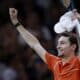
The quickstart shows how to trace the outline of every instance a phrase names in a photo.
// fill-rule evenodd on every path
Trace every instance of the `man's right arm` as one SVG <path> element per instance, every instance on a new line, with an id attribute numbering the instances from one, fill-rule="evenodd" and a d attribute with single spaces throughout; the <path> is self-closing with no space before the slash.
<path id="1" fill-rule="evenodd" d="M 44 62 L 46 62 L 45 57 L 46 52 L 47 52 L 41 45 L 37 38 L 34 36 L 21 25 L 20 24 L 17 28 L 18 31 L 25 41 L 32 49 L 36 51 L 36 52 L 41 58 Z"/>
<path id="2" fill-rule="evenodd" d="M 32 49 L 36 51 L 36 52 L 41 58 L 45 63 L 46 61 L 45 56 L 47 51 L 42 47 L 38 39 L 27 30 L 23 27 L 24 26 L 20 24 L 18 20 L 17 17 L 17 13 L 18 13 L 16 9 L 12 8 L 10 8 L 9 11 L 11 21 L 14 26 L 16 25 L 16 27 L 18 31 L 25 41 Z M 18 25 L 15 24 L 19 23 Z"/>

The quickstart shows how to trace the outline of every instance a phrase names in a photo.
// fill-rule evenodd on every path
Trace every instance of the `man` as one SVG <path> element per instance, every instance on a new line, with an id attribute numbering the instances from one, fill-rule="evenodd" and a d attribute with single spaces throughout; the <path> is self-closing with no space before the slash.
<path id="1" fill-rule="evenodd" d="M 42 47 L 37 38 L 27 31 L 19 22 L 17 18 L 17 14 L 18 14 L 17 10 L 13 8 L 10 8 L 9 10 L 10 18 L 12 23 L 16 28 L 20 34 L 21 34 L 25 41 L 32 49 L 36 51 L 36 52 L 41 58 L 48 66 L 51 71 L 54 72 L 54 76 L 55 80 L 80 80 L 79 75 L 80 77 L 80 61 L 79 57 L 75 55 L 78 49 L 78 47 L 77 38 L 73 35 L 64 34 L 60 36 L 57 43 L 58 57 L 55 56 L 50 54 L 51 53 L 49 53 Z"/>

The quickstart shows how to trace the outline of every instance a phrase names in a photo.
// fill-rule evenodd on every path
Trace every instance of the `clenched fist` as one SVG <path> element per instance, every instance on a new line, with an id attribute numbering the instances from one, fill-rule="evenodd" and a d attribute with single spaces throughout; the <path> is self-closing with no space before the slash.
<path id="1" fill-rule="evenodd" d="M 18 11 L 14 8 L 9 8 L 9 13 L 11 21 L 13 25 L 17 24 L 19 22 L 17 18 Z"/>

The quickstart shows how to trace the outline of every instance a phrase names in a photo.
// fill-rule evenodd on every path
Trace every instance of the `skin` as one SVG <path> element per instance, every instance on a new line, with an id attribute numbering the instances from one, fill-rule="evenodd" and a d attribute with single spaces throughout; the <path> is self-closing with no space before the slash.
<path id="1" fill-rule="evenodd" d="M 35 50 L 36 53 L 40 56 L 42 60 L 46 63 L 45 55 L 47 51 L 46 51 L 35 36 L 31 34 L 28 30 L 23 27 L 23 25 L 20 25 L 16 28 L 23 38 L 28 45 L 34 50 Z M 58 56 L 60 56 L 62 58 L 63 62 L 64 63 L 65 63 L 70 60 L 74 55 L 75 57 L 75 53 L 76 45 L 75 44 L 71 45 L 69 41 L 69 37 L 61 36 L 58 40 L 57 48 L 58 52 Z M 14 25 L 19 22 L 17 18 L 18 11 L 14 8 L 10 8 L 9 11 L 11 21 L 13 24 Z M 75 18 L 79 18 L 78 12 L 77 14 L 76 12 L 75 16 L 78 16 Z"/>
<path id="2" fill-rule="evenodd" d="M 69 37 L 61 36 L 58 40 L 57 48 L 58 54 L 58 56 L 62 58 L 63 62 L 64 63 L 65 63 L 71 59 L 71 58 L 75 56 L 75 54 L 76 44 L 71 45 L 69 39 Z"/>

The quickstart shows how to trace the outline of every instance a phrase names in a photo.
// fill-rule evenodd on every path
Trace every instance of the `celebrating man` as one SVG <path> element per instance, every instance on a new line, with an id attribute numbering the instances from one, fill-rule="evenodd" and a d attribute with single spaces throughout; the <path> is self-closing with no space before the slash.
<path id="1" fill-rule="evenodd" d="M 34 36 L 28 31 L 24 28 L 18 20 L 17 17 L 18 11 L 16 9 L 12 8 L 9 9 L 10 18 L 12 23 L 24 39 L 27 44 L 34 50 L 35 50 L 35 51 L 48 66 L 50 70 L 54 73 L 54 76 L 55 80 L 80 80 L 80 60 L 79 56 L 76 56 L 76 55 L 78 51 L 79 46 L 78 48 L 78 42 L 76 36 L 72 34 L 67 34 L 65 33 L 60 35 L 60 37 L 58 39 L 57 44 L 58 56 L 51 55 L 51 54 L 42 47 L 38 39 Z M 68 25 L 69 24 L 65 25 L 68 26 Z"/>

